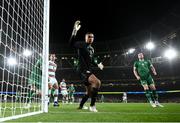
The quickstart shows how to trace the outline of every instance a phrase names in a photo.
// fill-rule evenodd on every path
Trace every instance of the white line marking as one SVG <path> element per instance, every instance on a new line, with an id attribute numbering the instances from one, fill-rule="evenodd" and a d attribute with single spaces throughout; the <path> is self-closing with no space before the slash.
<path id="1" fill-rule="evenodd" d="M 168 114 L 169 115 L 180 115 L 180 113 L 173 112 L 173 113 L 168 112 L 166 113 L 161 113 L 155 112 L 151 113 L 143 112 L 136 112 L 132 113 L 128 112 L 95 112 L 97 113 L 91 112 L 48 112 L 51 114 L 65 114 L 63 113 L 70 114 L 91 114 L 92 113 L 97 114 L 95 113 L 100 114 L 121 114 L 125 115 L 136 114 L 143 114 L 141 115 L 145 114 L 143 115 L 150 115 L 155 114 L 158 115 L 156 114 L 164 115 Z"/>

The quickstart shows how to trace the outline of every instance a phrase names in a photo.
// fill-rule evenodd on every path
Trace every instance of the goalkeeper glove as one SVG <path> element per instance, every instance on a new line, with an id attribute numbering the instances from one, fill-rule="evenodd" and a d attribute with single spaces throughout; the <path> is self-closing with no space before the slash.
<path id="1" fill-rule="evenodd" d="M 98 66 L 102 71 L 104 67 L 105 66 L 101 63 L 99 63 Z"/>

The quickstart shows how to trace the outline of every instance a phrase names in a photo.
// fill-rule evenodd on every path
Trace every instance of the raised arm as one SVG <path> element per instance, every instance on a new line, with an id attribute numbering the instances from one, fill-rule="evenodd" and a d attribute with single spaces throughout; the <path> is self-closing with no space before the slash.
<path id="1" fill-rule="evenodd" d="M 79 29 L 80 29 L 81 25 L 80 26 L 80 22 L 78 19 L 74 24 L 73 30 L 70 38 L 69 43 L 71 47 L 78 47 L 78 45 L 75 40 L 75 38 Z"/>

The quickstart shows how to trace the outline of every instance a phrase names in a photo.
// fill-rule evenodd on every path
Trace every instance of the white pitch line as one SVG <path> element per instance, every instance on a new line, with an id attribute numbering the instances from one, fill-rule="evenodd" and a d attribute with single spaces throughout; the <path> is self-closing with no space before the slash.
<path id="1" fill-rule="evenodd" d="M 170 112 L 165 113 L 161 113 L 155 112 L 151 113 L 143 112 L 136 112 L 132 113 L 126 112 L 128 113 L 120 112 L 95 112 L 97 113 L 91 112 L 48 112 L 51 114 L 65 114 L 63 113 L 70 114 L 92 114 L 90 113 L 99 114 L 121 114 L 125 115 L 136 114 L 140 114 L 144 115 L 142 114 L 147 115 L 158 114 L 163 115 L 167 115 L 165 114 L 172 115 L 180 115 L 180 113 L 168 113 Z"/>

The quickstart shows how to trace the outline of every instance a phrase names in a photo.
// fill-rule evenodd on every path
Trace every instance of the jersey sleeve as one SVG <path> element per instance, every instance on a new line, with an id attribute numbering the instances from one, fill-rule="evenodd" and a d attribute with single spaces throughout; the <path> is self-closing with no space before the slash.
<path id="1" fill-rule="evenodd" d="M 137 67 L 137 62 L 134 62 L 134 63 L 133 67 L 137 69 L 138 65 Z"/>

